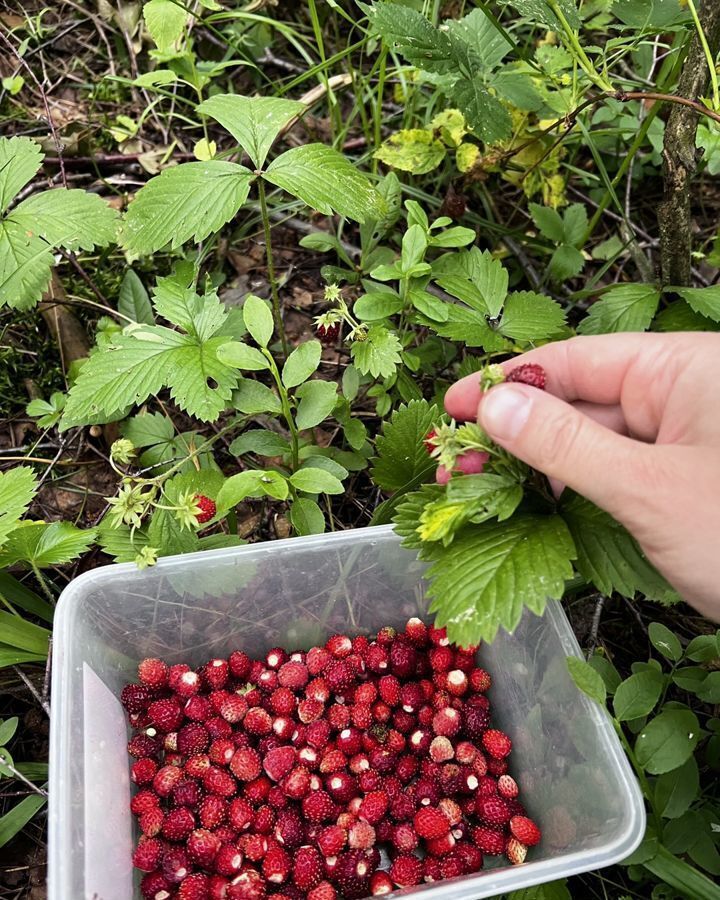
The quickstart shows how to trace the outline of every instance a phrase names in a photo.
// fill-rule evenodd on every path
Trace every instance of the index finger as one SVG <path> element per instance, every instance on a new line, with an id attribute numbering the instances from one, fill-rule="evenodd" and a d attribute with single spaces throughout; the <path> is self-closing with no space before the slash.
<path id="1" fill-rule="evenodd" d="M 680 334 L 617 333 L 597 336 L 581 336 L 539 347 L 503 363 L 504 370 L 508 372 L 522 364 L 533 363 L 542 366 L 546 374 L 546 389 L 559 398 L 570 402 L 580 400 L 603 405 L 621 404 L 623 387 L 630 373 L 641 368 L 643 378 L 652 380 L 653 370 L 666 366 L 668 353 L 687 343 L 687 336 Z M 462 379 L 450 387 L 445 398 L 445 408 L 454 419 L 475 420 L 482 395 L 479 376 L 475 374 Z"/>

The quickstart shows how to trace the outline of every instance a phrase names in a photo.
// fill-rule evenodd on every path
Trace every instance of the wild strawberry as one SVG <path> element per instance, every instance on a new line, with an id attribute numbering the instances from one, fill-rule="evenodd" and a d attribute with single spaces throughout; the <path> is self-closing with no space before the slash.
<path id="1" fill-rule="evenodd" d="M 423 881 L 430 883 L 441 880 L 440 861 L 438 858 L 427 855 L 423 861 Z"/>
<path id="2" fill-rule="evenodd" d="M 484 733 L 488 726 L 490 721 L 490 717 L 488 711 L 480 707 L 474 707 L 466 704 L 463 717 L 463 731 L 467 737 L 476 742 L 480 742 Z"/>
<path id="3" fill-rule="evenodd" d="M 452 649 L 448 646 L 435 646 L 429 652 L 429 660 L 431 668 L 435 673 L 444 672 L 448 672 L 452 669 L 455 659 L 455 655 Z"/>
<path id="4" fill-rule="evenodd" d="M 136 759 L 147 758 L 157 759 L 161 751 L 161 746 L 158 740 L 145 733 L 138 733 L 128 743 L 127 748 L 128 754 Z"/>
<path id="5" fill-rule="evenodd" d="M 410 822 L 401 822 L 394 826 L 392 831 L 391 840 L 392 845 L 399 853 L 411 853 L 419 846 L 419 840 L 414 828 Z"/>
<path id="6" fill-rule="evenodd" d="M 183 778 L 183 773 L 178 767 L 172 766 L 164 766 L 157 771 L 152 781 L 153 789 L 158 796 L 163 797 L 168 797 L 177 783 Z M 144 761 L 139 761 L 135 765 L 139 763 Z"/>
<path id="7" fill-rule="evenodd" d="M 165 878 L 161 871 L 157 870 L 143 876 L 140 885 L 140 890 L 144 900 L 167 900 L 171 895 L 172 885 Z"/>
<path id="8" fill-rule="evenodd" d="M 516 815 L 511 818 L 509 824 L 510 831 L 513 837 L 528 847 L 538 844 L 541 838 L 541 834 L 540 830 L 534 822 L 526 816 Z"/>
<path id="9" fill-rule="evenodd" d="M 328 650 L 323 647 L 312 647 L 306 655 L 305 663 L 308 669 L 309 674 L 314 677 L 320 674 L 326 667 L 332 658 Z"/>
<path id="10" fill-rule="evenodd" d="M 373 851 L 349 850 L 340 855 L 337 860 L 337 864 L 334 874 L 334 878 L 343 896 L 355 900 L 367 896 L 369 889 L 371 875 L 378 864 L 373 855 Z"/>
<path id="11" fill-rule="evenodd" d="M 436 806 L 440 799 L 441 793 L 436 780 L 427 776 L 423 776 L 418 779 L 415 786 L 415 800 L 419 806 Z"/>
<path id="12" fill-rule="evenodd" d="M 410 752 L 419 756 L 423 756 L 428 752 L 434 736 L 427 729 L 420 728 L 412 732 L 409 737 L 408 746 Z"/>
<path id="13" fill-rule="evenodd" d="M 262 762 L 262 766 L 269 777 L 274 781 L 278 782 L 291 771 L 294 765 L 296 756 L 296 752 L 294 748 L 285 746 L 272 749 L 266 754 Z"/>
<path id="14" fill-rule="evenodd" d="M 327 826 L 321 830 L 317 838 L 317 845 L 324 856 L 335 856 L 342 851 L 346 844 L 347 840 L 347 830 L 336 824 Z"/>
<path id="15" fill-rule="evenodd" d="M 427 806 L 420 809 L 415 815 L 413 821 L 414 827 L 418 836 L 427 839 L 432 839 L 442 837 L 450 831 L 450 822 L 448 818 L 442 810 L 433 808 Z"/>
<path id="16" fill-rule="evenodd" d="M 173 884 L 178 884 L 183 881 L 190 871 L 190 862 L 186 850 L 177 846 L 169 846 L 163 854 L 162 861 L 162 871 L 165 878 Z"/>
<path id="17" fill-rule="evenodd" d="M 527 855 L 528 847 L 512 836 L 507 842 L 504 852 L 506 856 L 512 865 L 520 865 L 524 863 Z"/>
<path id="18" fill-rule="evenodd" d="M 428 630 L 426 625 L 418 617 L 414 617 L 408 620 L 405 629 L 405 634 L 410 641 L 417 647 L 425 647 L 428 640 Z"/>
<path id="19" fill-rule="evenodd" d="M 449 879 L 459 877 L 465 873 L 465 868 L 462 860 L 454 851 L 443 857 L 440 862 L 440 873 L 442 879 Z"/>
<path id="20" fill-rule="evenodd" d="M 234 776 L 242 781 L 248 782 L 258 778 L 262 770 L 262 763 L 260 755 L 256 750 L 249 748 L 236 750 L 230 762 L 230 769 Z"/>
<path id="21" fill-rule="evenodd" d="M 143 788 L 131 798 L 130 807 L 131 811 L 134 815 L 139 816 L 150 810 L 159 808 L 159 799 L 155 792 L 147 788 Z"/>
<path id="22" fill-rule="evenodd" d="M 446 687 L 449 693 L 454 696 L 461 696 L 466 693 L 468 686 L 468 679 L 466 674 L 460 669 L 454 669 L 448 672 L 446 679 Z"/>
<path id="23" fill-rule="evenodd" d="M 276 819 L 276 813 L 270 805 L 263 805 L 254 814 L 252 827 L 258 834 L 269 835 L 273 830 Z"/>
<path id="24" fill-rule="evenodd" d="M 372 896 L 382 896 L 391 893 L 394 889 L 394 883 L 386 871 L 377 871 L 371 876 L 370 883 L 370 888 Z"/>
<path id="25" fill-rule="evenodd" d="M 231 826 L 238 831 L 243 831 L 250 827 L 253 820 L 254 811 L 252 806 L 247 799 L 240 797 L 232 800 L 227 808 L 227 817 Z M 206 803 L 210 798 L 206 798 L 202 803 Z"/>
<path id="26" fill-rule="evenodd" d="M 314 887 L 307 895 L 307 900 L 336 900 L 337 894 L 336 890 L 330 882 L 324 880 Z"/>
<path id="27" fill-rule="evenodd" d="M 152 782 L 158 770 L 158 765 L 155 760 L 145 757 L 135 761 L 131 767 L 130 775 L 133 782 L 138 785 L 148 784 Z"/>
<path id="28" fill-rule="evenodd" d="M 244 791 L 245 796 L 248 800 L 256 805 L 264 804 L 267 800 L 269 792 L 272 787 L 272 783 L 264 774 L 246 783 Z"/>
<path id="29" fill-rule="evenodd" d="M 510 775 L 504 774 L 498 779 L 497 788 L 499 794 L 506 799 L 515 799 L 519 793 L 519 789 L 515 780 Z M 523 843 L 530 843 L 527 841 L 523 841 Z"/>
<path id="30" fill-rule="evenodd" d="M 179 807 L 169 811 L 164 819 L 162 827 L 162 834 L 166 839 L 175 842 L 183 841 L 195 828 L 195 818 L 192 812 L 185 807 Z"/>
<path id="31" fill-rule="evenodd" d="M 352 824 L 348 830 L 348 844 L 351 849 L 358 849 L 367 850 L 374 846 L 376 841 L 376 832 L 372 825 L 364 821 L 360 820 Z"/>
<path id="32" fill-rule="evenodd" d="M 184 774 L 188 777 L 201 779 L 211 766 L 210 757 L 206 754 L 199 754 L 189 758 L 185 763 L 184 768 Z"/>
<path id="33" fill-rule="evenodd" d="M 228 804 L 223 798 L 215 794 L 211 794 L 203 798 L 200 802 L 198 808 L 198 817 L 203 828 L 210 829 L 214 829 L 222 824 L 226 819 L 228 812 Z"/>
<path id="34" fill-rule="evenodd" d="M 318 851 L 315 847 L 305 845 L 299 848 L 294 855 L 292 872 L 294 884 L 302 891 L 308 892 L 323 880 L 323 871 L 322 860 Z"/>
<path id="35" fill-rule="evenodd" d="M 430 625 L 428 628 L 428 636 L 432 644 L 436 646 L 449 646 L 446 629 L 444 627 L 438 628 L 434 625 Z"/>
<path id="36" fill-rule="evenodd" d="M 487 769 L 488 773 L 497 779 L 508 772 L 508 764 L 506 759 L 499 759 L 491 757 L 487 759 Z"/>
<path id="37" fill-rule="evenodd" d="M 385 815 L 389 806 L 389 800 L 387 794 L 384 790 L 379 790 L 367 793 L 362 800 L 359 810 L 359 817 L 370 824 L 375 826 Z"/>
<path id="38" fill-rule="evenodd" d="M 246 681 L 250 672 L 251 662 L 250 658 L 242 651 L 237 650 L 231 653 L 228 660 L 229 671 L 232 677 L 238 681 Z"/>
<path id="39" fill-rule="evenodd" d="M 512 748 L 512 743 L 509 737 L 499 730 L 489 729 L 483 734 L 482 741 L 484 748 L 490 756 L 496 759 L 502 759 L 510 753 Z"/>
<path id="40" fill-rule="evenodd" d="M 346 772 L 341 771 L 329 775 L 325 780 L 325 786 L 330 797 L 336 802 L 342 804 L 348 803 L 358 793 L 358 784 L 356 778 Z"/>
<path id="41" fill-rule="evenodd" d="M 139 663 L 138 668 L 138 677 L 141 683 L 155 690 L 165 687 L 168 679 L 168 667 L 165 662 L 157 658 L 146 658 Z"/>
<path id="42" fill-rule="evenodd" d="M 483 867 L 483 857 L 482 853 L 478 847 L 465 839 L 457 844 L 453 854 L 462 861 L 463 874 L 467 874 L 478 871 Z"/>
<path id="43" fill-rule="evenodd" d="M 309 723 L 308 724 L 305 736 L 306 743 L 312 748 L 318 751 L 323 751 L 327 746 L 329 742 L 331 733 L 331 728 L 327 721 L 320 719 Z"/>
<path id="44" fill-rule="evenodd" d="M 259 675 L 257 679 L 257 685 L 264 694 L 271 694 L 279 685 L 278 673 L 276 671 L 269 669 L 264 669 Z"/>
<path id="45" fill-rule="evenodd" d="M 446 737 L 453 737 L 458 734 L 463 723 L 462 717 L 459 711 L 451 707 L 445 707 L 434 714 L 432 721 L 432 728 L 435 734 Z"/>
<path id="46" fill-rule="evenodd" d="M 362 736 L 360 731 L 356 728 L 350 727 L 342 730 L 336 738 L 336 742 L 337 748 L 347 756 L 351 757 L 360 752 L 362 745 Z"/>
<path id="47" fill-rule="evenodd" d="M 423 444 L 427 450 L 428 454 L 432 454 L 435 450 L 435 445 L 434 440 L 438 434 L 434 428 L 428 431 L 423 440 Z"/>
<path id="48" fill-rule="evenodd" d="M 305 797 L 309 793 L 311 785 L 311 778 L 309 770 L 302 766 L 296 766 L 285 778 L 281 783 L 285 795 L 295 800 L 300 800 Z"/>
<path id="49" fill-rule="evenodd" d="M 448 738 L 443 736 L 436 736 L 431 742 L 429 750 L 429 755 L 434 762 L 441 763 L 453 759 L 455 752 L 452 744 Z"/>
<path id="50" fill-rule="evenodd" d="M 530 363 L 526 363 L 515 368 L 506 374 L 505 381 L 510 382 L 514 382 L 526 384 L 544 390 L 546 385 L 546 374 L 544 369 L 539 365 Z"/>
<path id="51" fill-rule="evenodd" d="M 145 872 L 152 872 L 157 868 L 162 856 L 163 848 L 162 842 L 157 837 L 150 837 L 146 838 L 141 838 L 133 854 L 132 861 L 135 868 Z"/>
<path id="52" fill-rule="evenodd" d="M 320 774 L 331 774 L 335 772 L 345 770 L 348 760 L 344 753 L 338 749 L 326 749 L 320 760 L 319 767 Z"/>
<path id="53" fill-rule="evenodd" d="M 236 693 L 222 692 L 222 696 L 218 699 L 218 712 L 221 718 L 226 722 L 231 724 L 235 724 L 244 720 L 248 711 L 248 705 L 247 701 L 243 696 Z M 269 718 L 264 710 L 260 710 L 263 714 Z M 248 725 L 244 726 L 248 731 Z"/>
<path id="54" fill-rule="evenodd" d="M 334 659 L 326 668 L 323 676 L 329 689 L 332 693 L 339 694 L 351 687 L 355 679 L 355 673 L 349 662 L 345 659 Z"/>
<path id="55" fill-rule="evenodd" d="M 417 666 L 417 653 L 412 645 L 397 638 L 392 644 L 390 648 L 390 668 L 392 673 L 399 678 L 410 678 L 414 676 Z"/>
<path id="56" fill-rule="evenodd" d="M 456 844 L 456 840 L 452 832 L 448 833 L 438 837 L 425 840 L 425 848 L 428 854 L 438 857 L 442 857 L 452 852 Z"/>
<path id="57" fill-rule="evenodd" d="M 177 749 L 180 754 L 187 757 L 202 753 L 208 748 L 210 741 L 210 737 L 206 728 L 201 724 L 197 722 L 189 722 L 180 729 L 177 735 Z"/>
<path id="58" fill-rule="evenodd" d="M 260 862 L 265 856 L 269 847 L 267 838 L 263 835 L 249 833 L 241 836 L 238 842 L 240 848 L 247 859 L 253 862 Z"/>
<path id="59" fill-rule="evenodd" d="M 491 677 L 486 670 L 479 668 L 475 668 L 470 672 L 469 681 L 470 690 L 479 693 L 484 693 L 488 691 L 492 683 Z"/>
<path id="60" fill-rule="evenodd" d="M 352 641 L 346 635 L 335 634 L 328 638 L 324 647 L 330 655 L 337 659 L 341 659 L 349 655 L 353 649 Z"/>
<path id="61" fill-rule="evenodd" d="M 263 900 L 266 896 L 267 888 L 265 880 L 259 872 L 249 867 L 244 869 L 232 880 L 227 888 L 226 895 L 222 900 Z"/>
<path id="62" fill-rule="evenodd" d="M 148 708 L 148 715 L 152 724 L 160 731 L 164 733 L 172 732 L 177 730 L 182 722 L 184 715 L 182 710 L 178 702 L 175 698 L 170 698 L 153 701 Z"/>
<path id="63" fill-rule="evenodd" d="M 294 691 L 299 691 L 309 682 L 309 675 L 307 667 L 304 663 L 291 660 L 283 664 L 278 671 L 278 681 L 280 686 L 288 688 Z"/>
<path id="64" fill-rule="evenodd" d="M 405 854 L 401 854 L 394 859 L 389 871 L 389 875 L 395 885 L 401 888 L 414 886 L 421 883 L 423 871 L 423 865 L 420 859 L 413 855 Z"/>
<path id="65" fill-rule="evenodd" d="M 207 900 L 209 888 L 209 879 L 207 875 L 203 873 L 192 873 L 186 877 L 179 887 L 177 895 L 178 900 Z"/>
<path id="66" fill-rule="evenodd" d="M 364 655 L 364 659 L 367 670 L 376 674 L 381 674 L 387 671 L 389 663 L 389 654 L 387 648 L 377 643 L 370 645 Z"/>
<path id="67" fill-rule="evenodd" d="M 476 811 L 478 816 L 484 823 L 494 826 L 503 826 L 510 820 L 510 811 L 505 800 L 498 796 L 491 796 L 487 797 L 479 796 L 477 798 Z"/>
<path id="68" fill-rule="evenodd" d="M 288 852 L 280 846 L 276 846 L 269 849 L 265 855 L 262 864 L 262 874 L 267 881 L 272 884 L 283 884 L 288 878 L 292 869 L 292 860 Z"/>
<path id="69" fill-rule="evenodd" d="M 120 697 L 122 705 L 124 706 L 128 713 L 141 713 L 147 709 L 152 699 L 153 695 L 152 691 L 145 685 L 141 684 L 128 684 L 122 689 Z"/>
<path id="70" fill-rule="evenodd" d="M 197 781 L 193 779 L 185 778 L 177 783 L 172 791 L 171 798 L 172 806 L 179 807 L 195 808 L 199 803 L 203 796 L 203 792 Z"/>
<path id="71" fill-rule="evenodd" d="M 316 790 L 304 797 L 302 801 L 302 814 L 310 823 L 320 823 L 332 820 L 336 813 L 336 807 L 328 793 L 323 790 Z"/>
<path id="72" fill-rule="evenodd" d="M 299 702 L 297 709 L 297 715 L 300 722 L 306 725 L 321 718 L 324 711 L 324 705 L 319 701 L 307 698 Z"/>
<path id="73" fill-rule="evenodd" d="M 194 503 L 200 508 L 200 512 L 196 516 L 197 524 L 203 524 L 211 520 L 216 515 L 216 505 L 213 500 L 204 495 L 196 494 L 194 498 Z"/>
<path id="74" fill-rule="evenodd" d="M 221 768 L 211 765 L 203 775 L 203 784 L 208 793 L 215 794 L 228 798 L 234 795 L 237 789 L 236 783 L 233 777 Z"/>
<path id="75" fill-rule="evenodd" d="M 305 837 L 305 831 L 303 823 L 298 814 L 295 810 L 288 810 L 279 812 L 276 822 L 274 832 L 275 839 L 288 850 L 292 850 L 301 845 Z"/>
<path id="76" fill-rule="evenodd" d="M 249 734 L 257 736 L 261 736 L 269 734 L 272 730 L 272 720 L 269 714 L 263 709 L 259 707 L 254 707 L 248 710 L 243 720 L 243 728 Z"/>

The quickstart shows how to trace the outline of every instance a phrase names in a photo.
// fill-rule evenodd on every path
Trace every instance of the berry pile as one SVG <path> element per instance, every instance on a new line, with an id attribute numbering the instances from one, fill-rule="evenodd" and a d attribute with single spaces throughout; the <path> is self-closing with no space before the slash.
<path id="1" fill-rule="evenodd" d="M 351 900 L 478 871 L 485 855 L 503 855 L 513 864 L 521 864 L 541 833 L 519 801 L 517 782 L 507 773 L 511 739 L 490 726 L 489 674 L 477 666 L 475 649 L 454 648 L 443 631 L 411 618 L 402 634 L 384 627 L 374 639 L 333 635 L 324 646 L 293 654 L 276 647 L 258 661 L 237 650 L 227 659 L 213 659 L 196 671 L 184 664 L 169 666 L 159 659 L 145 659 L 138 667 L 139 683 L 126 685 L 120 696 L 135 732 L 128 745 L 132 781 L 139 787 L 130 804 L 141 833 L 132 862 L 145 873 L 140 886 L 146 900 L 284 900 Z"/>

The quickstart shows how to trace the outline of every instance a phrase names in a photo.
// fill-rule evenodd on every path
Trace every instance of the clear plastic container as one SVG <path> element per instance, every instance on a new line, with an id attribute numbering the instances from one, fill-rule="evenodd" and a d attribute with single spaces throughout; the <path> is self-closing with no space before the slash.
<path id="1" fill-rule="evenodd" d="M 426 615 L 421 563 L 402 547 L 389 526 L 308 537 L 162 559 L 155 567 L 140 572 L 134 565 L 114 565 L 84 573 L 66 588 L 58 604 L 54 637 L 50 787 L 49 900 L 129 900 L 140 896 L 130 860 L 133 842 L 125 715 L 117 697 L 123 684 L 135 677 L 137 661 L 148 655 L 195 664 L 240 648 L 257 655 L 273 646 L 309 647 L 334 631 L 369 634 L 385 624 L 402 625 L 411 615 Z M 567 673 L 565 657 L 580 651 L 560 604 L 550 603 L 543 618 L 527 612 L 513 636 L 501 632 L 492 645 L 480 647 L 480 661 L 492 674 L 493 723 L 510 734 L 515 744 L 510 766 L 520 783 L 524 803 L 543 828 L 543 840 L 521 867 L 502 866 L 494 857 L 495 867 L 476 874 L 407 891 L 434 898 L 480 899 L 616 863 L 632 852 L 644 835 L 645 817 L 641 794 L 606 714 L 577 691 Z"/>

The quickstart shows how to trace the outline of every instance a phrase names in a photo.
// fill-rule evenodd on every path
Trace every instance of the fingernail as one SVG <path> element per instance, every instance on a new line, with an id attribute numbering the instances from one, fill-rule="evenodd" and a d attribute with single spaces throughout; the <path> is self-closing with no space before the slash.
<path id="1" fill-rule="evenodd" d="M 517 437 L 527 422 L 530 414 L 532 401 L 530 397 L 521 389 L 509 386 L 492 389 L 481 403 L 480 412 L 481 424 L 492 437 L 502 440 L 512 440 Z"/>

